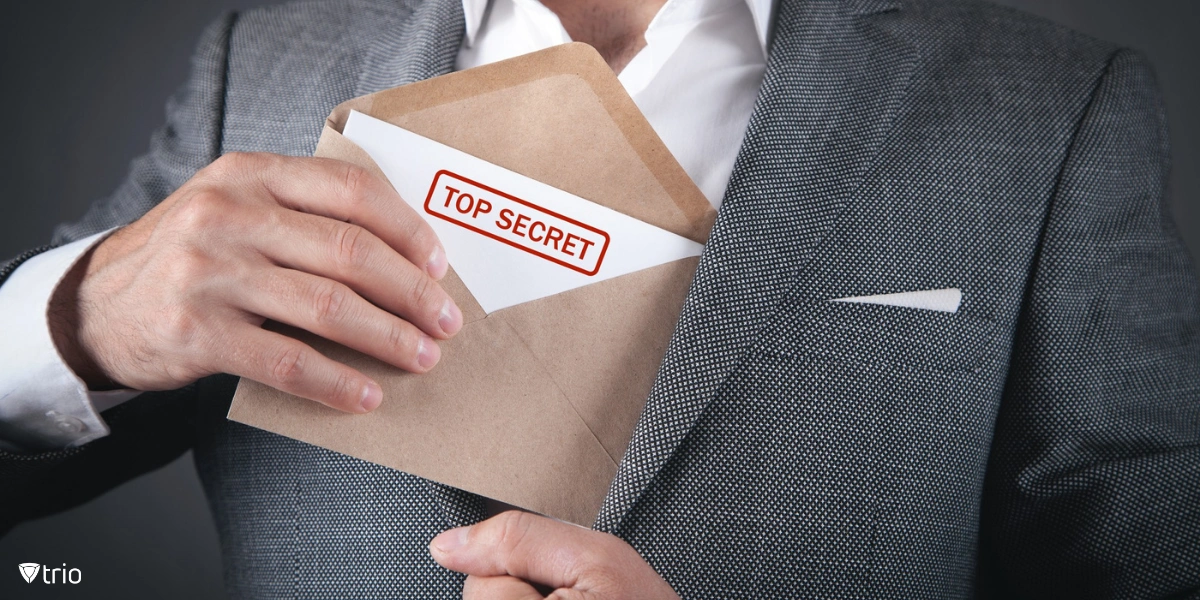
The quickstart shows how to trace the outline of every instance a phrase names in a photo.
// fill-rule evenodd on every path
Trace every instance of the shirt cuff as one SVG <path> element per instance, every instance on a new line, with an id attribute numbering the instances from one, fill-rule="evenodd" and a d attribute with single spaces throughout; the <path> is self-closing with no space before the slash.
<path id="1" fill-rule="evenodd" d="M 34 256 L 18 267 L 0 287 L 0 330 L 5 332 L 0 344 L 0 448 L 11 452 L 59 449 L 82 445 L 107 435 L 109 430 L 100 413 L 138 395 L 140 391 L 124 390 L 94 392 L 69 368 L 59 353 L 50 333 L 47 314 L 50 299 L 59 283 L 84 254 L 109 234 L 109 230 Z"/>

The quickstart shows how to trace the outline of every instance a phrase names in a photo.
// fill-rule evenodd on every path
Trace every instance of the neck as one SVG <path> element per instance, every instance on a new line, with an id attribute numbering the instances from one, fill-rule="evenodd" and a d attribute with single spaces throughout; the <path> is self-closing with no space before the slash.
<path id="1" fill-rule="evenodd" d="M 615 73 L 619 73 L 646 44 L 644 34 L 649 24 L 667 0 L 542 0 L 543 4 L 558 16 L 564 27 L 574 41 L 587 43 L 596 49 Z"/>

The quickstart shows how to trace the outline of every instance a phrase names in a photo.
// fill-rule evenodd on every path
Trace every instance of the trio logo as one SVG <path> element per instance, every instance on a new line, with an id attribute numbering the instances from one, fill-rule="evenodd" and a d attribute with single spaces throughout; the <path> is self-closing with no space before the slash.
<path id="1" fill-rule="evenodd" d="M 37 577 L 40 571 L 42 575 L 42 582 L 48 584 L 65 583 L 78 584 L 82 581 L 82 574 L 80 569 L 76 568 L 67 569 L 65 562 L 61 568 L 50 568 L 37 563 L 20 563 L 18 566 L 20 573 L 27 583 L 32 583 Z"/>
<path id="2" fill-rule="evenodd" d="M 39 563 L 22 563 L 18 565 L 21 573 L 27 583 L 31 583 L 34 578 L 36 577 L 41 566 Z"/>

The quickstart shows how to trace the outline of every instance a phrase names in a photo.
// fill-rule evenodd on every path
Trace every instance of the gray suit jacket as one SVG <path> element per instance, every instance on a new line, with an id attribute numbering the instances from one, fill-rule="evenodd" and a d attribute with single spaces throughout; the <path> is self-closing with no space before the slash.
<path id="1" fill-rule="evenodd" d="M 969 0 L 782 0 L 762 90 L 724 202 L 651 396 L 595 527 L 626 538 L 685 598 L 776 597 L 1197 597 L 1200 584 L 1200 296 L 1192 267 L 1164 211 L 1168 149 L 1161 103 L 1149 68 L 1139 56 L 1018 13 Z M 114 434 L 81 448 L 30 456 L 0 455 L 2 526 L 77 503 L 192 448 L 220 531 L 231 597 L 457 597 L 462 580 L 432 563 L 425 545 L 440 529 L 480 518 L 482 502 L 471 495 L 224 420 L 234 381 L 218 376 L 174 392 L 147 394 L 106 414 Z M 330 108 L 349 97 L 448 72 L 464 32 L 460 0 L 342 0 L 301 2 L 223 17 L 200 42 L 192 77 L 168 107 L 168 122 L 118 191 L 56 234 L 56 244 L 135 219 L 224 151 L 264 151 L 308 156 Z M 964 290 L 958 314 L 827 301 L 832 298 L 949 287 Z"/>

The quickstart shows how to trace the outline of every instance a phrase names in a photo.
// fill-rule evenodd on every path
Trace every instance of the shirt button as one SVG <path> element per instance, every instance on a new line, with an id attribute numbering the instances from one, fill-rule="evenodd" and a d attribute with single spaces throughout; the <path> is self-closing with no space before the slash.
<path id="1" fill-rule="evenodd" d="M 79 419 L 69 416 L 60 414 L 53 410 L 47 412 L 46 416 L 52 419 L 57 429 L 63 433 L 72 434 L 77 434 L 86 430 L 87 426 Z"/>

